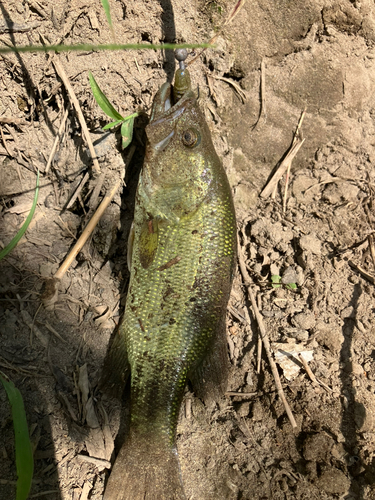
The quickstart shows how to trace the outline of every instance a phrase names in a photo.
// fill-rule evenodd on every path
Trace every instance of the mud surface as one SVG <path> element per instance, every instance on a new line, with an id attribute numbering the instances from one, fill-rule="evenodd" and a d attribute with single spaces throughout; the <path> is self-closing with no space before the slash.
<path id="1" fill-rule="evenodd" d="M 302 352 L 313 374 L 312 380 L 297 357 L 291 367 L 282 363 L 278 368 L 285 394 L 298 426 L 293 430 L 280 400 L 264 349 L 258 374 L 258 332 L 239 271 L 236 275 L 228 310 L 228 352 L 232 364 L 227 397 L 208 408 L 188 390 L 180 418 L 177 443 L 187 497 L 192 500 L 375 499 L 375 334 L 374 311 L 375 249 L 374 241 L 375 137 L 375 8 L 373 2 L 311 0 L 288 2 L 261 0 L 249 3 L 217 39 L 217 49 L 207 51 L 189 67 L 217 149 L 227 171 L 235 201 L 241 247 L 274 354 Z M 175 68 L 172 54 L 153 51 L 91 52 L 7 55 L 0 56 L 0 245 L 5 246 L 22 226 L 32 203 L 38 167 L 42 175 L 39 202 L 30 228 L 13 252 L 0 263 L 0 368 L 18 385 L 25 402 L 35 454 L 35 474 L 30 498 L 58 500 L 101 499 L 120 422 L 120 407 L 101 399 L 96 387 L 110 337 L 122 313 L 128 280 L 126 250 L 136 184 L 144 152 L 144 129 L 154 94 L 166 79 L 171 80 Z M 26 0 L 1 3 L 0 44 L 111 43 L 111 35 L 100 3 L 77 0 L 39 1 Z M 233 5 L 229 1 L 111 1 L 116 40 L 125 43 L 206 42 L 216 33 Z M 43 282 L 57 270 L 98 204 L 92 196 L 98 186 L 99 202 L 120 178 L 126 182 L 106 211 L 91 240 L 61 281 L 58 300 L 50 310 L 40 306 Z M 94 102 L 87 79 L 90 70 L 109 99 L 124 116 L 139 111 L 132 145 L 122 152 L 119 134 L 104 134 L 100 128 L 110 121 Z M 16 475 L 11 417 L 4 391 L 0 389 L 0 500 L 14 499 Z M 289 148 L 303 109 L 307 110 L 300 130 L 305 141 L 293 161 L 284 202 L 285 177 L 274 190 L 274 196 L 259 196 Z M 81 127 L 64 83 L 56 71 L 55 60 L 61 64 L 76 95 L 96 147 L 102 176 L 94 172 Z M 67 108 L 68 112 L 48 173 L 46 167 Z M 87 172 L 87 178 L 76 201 L 68 205 Z"/>

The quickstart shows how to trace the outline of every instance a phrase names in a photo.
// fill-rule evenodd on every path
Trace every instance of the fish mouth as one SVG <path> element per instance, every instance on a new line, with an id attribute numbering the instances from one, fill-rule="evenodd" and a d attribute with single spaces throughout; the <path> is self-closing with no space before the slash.
<path id="1" fill-rule="evenodd" d="M 164 114 L 170 110 L 173 104 L 172 101 L 172 87 L 170 83 L 166 81 L 159 90 L 154 99 L 151 113 L 150 122 L 151 123 L 163 117 Z"/>
<path id="2" fill-rule="evenodd" d="M 195 100 L 195 95 L 192 90 L 188 90 L 174 103 L 173 88 L 169 82 L 165 82 L 158 91 L 154 99 L 151 112 L 150 120 L 150 124 L 158 123 L 161 119 L 174 119 L 182 113 L 186 107 L 189 101 Z"/>
<path id="3" fill-rule="evenodd" d="M 147 136 L 153 149 L 160 151 L 165 149 L 174 137 L 176 124 L 180 117 L 195 97 L 193 92 L 189 90 L 174 105 L 173 98 L 172 86 L 169 82 L 165 82 L 160 88 L 154 99 L 149 124 L 146 128 Z"/>

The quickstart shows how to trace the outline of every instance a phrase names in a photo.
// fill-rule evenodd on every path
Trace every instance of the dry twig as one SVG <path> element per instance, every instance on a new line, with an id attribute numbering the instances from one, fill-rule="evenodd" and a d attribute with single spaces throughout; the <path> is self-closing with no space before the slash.
<path id="1" fill-rule="evenodd" d="M 27 376 L 38 377 L 42 377 L 43 375 L 42 374 L 33 372 L 17 366 L 12 365 L 10 362 L 0 356 L 0 367 L 6 368 L 7 370 L 11 370 L 16 372 L 17 373 L 23 374 Z"/>
<path id="2" fill-rule="evenodd" d="M 257 351 L 257 366 L 256 373 L 259 375 L 261 371 L 262 348 L 262 340 L 260 336 L 258 336 Z M 258 295 L 257 299 L 257 305 L 259 310 L 262 310 L 261 297 L 262 296 Z"/>
<path id="3" fill-rule="evenodd" d="M 301 114 L 293 139 L 291 146 L 278 168 L 269 182 L 263 190 L 260 195 L 262 198 L 266 198 L 276 191 L 277 184 L 287 170 L 291 165 L 292 162 L 305 140 L 300 134 L 300 128 L 302 124 L 305 114 L 305 109 Z"/>
<path id="4" fill-rule="evenodd" d="M 371 255 L 374 268 L 375 268 L 375 253 L 374 242 L 374 238 L 373 234 L 370 234 L 368 237 L 369 246 Z"/>
<path id="5" fill-rule="evenodd" d="M 257 364 L 256 373 L 259 375 L 261 371 L 261 367 L 262 349 L 262 340 L 260 336 L 258 337 L 257 352 Z"/>
<path id="6" fill-rule="evenodd" d="M 215 79 L 223 81 L 233 86 L 233 87 L 236 91 L 243 102 L 243 104 L 246 100 L 246 95 L 244 91 L 240 88 L 238 84 L 236 84 L 233 80 L 223 77 L 217 76 L 213 76 Z"/>
<path id="7" fill-rule="evenodd" d="M 82 112 L 77 98 L 66 74 L 65 71 L 59 61 L 55 57 L 52 62 L 59 76 L 63 82 L 69 94 L 72 103 L 76 111 L 78 118 L 90 152 L 93 162 L 93 166 L 96 173 L 100 173 L 100 168 L 92 142 L 90 136 L 84 117 Z"/>
<path id="8" fill-rule="evenodd" d="M 58 219 L 54 221 L 59 227 L 65 231 L 67 231 L 73 239 L 77 239 L 75 234 L 71 231 L 68 225 L 65 221 L 62 220 L 60 216 L 58 216 Z"/>
<path id="9" fill-rule="evenodd" d="M 39 3 L 32 0 L 26 0 L 26 3 L 34 10 L 43 18 L 45 19 L 49 19 L 49 15 L 44 9 L 44 7 L 39 4 Z"/>
<path id="10" fill-rule="evenodd" d="M 92 464 L 98 467 L 109 469 L 111 468 L 111 462 L 107 460 L 97 458 L 79 454 L 77 457 L 80 461 L 84 461 Z"/>
<path id="11" fill-rule="evenodd" d="M 21 125 L 29 125 L 27 124 L 29 123 L 22 119 L 10 117 L 2 116 L 4 117 L 0 117 L 0 123 L 10 124 Z"/>
<path id="12" fill-rule="evenodd" d="M 67 341 L 62 337 L 61 336 L 48 322 L 46 322 L 42 324 L 52 333 L 61 341 L 64 343 L 67 343 Z"/>
<path id="13" fill-rule="evenodd" d="M 246 289 L 251 302 L 254 314 L 257 321 L 264 348 L 266 352 L 272 373 L 274 377 L 275 383 L 279 396 L 282 401 L 291 424 L 293 428 L 298 427 L 285 396 L 275 361 L 274 360 L 271 351 L 271 347 L 263 321 L 263 320 L 256 303 L 255 297 L 251 289 L 251 282 L 246 268 L 239 241 L 238 242 L 238 258 L 241 272 Z"/>
<path id="14" fill-rule="evenodd" d="M 246 323 L 246 319 L 233 307 L 232 306 L 228 306 L 228 309 L 231 314 L 242 323 Z"/>
<path id="15" fill-rule="evenodd" d="M 350 267 L 351 267 L 356 270 L 366 279 L 373 284 L 375 284 L 375 280 L 374 276 L 373 276 L 368 273 L 363 269 L 359 266 L 357 266 L 354 262 L 350 261 L 349 262 Z"/>
<path id="16" fill-rule="evenodd" d="M 91 212 L 95 210 L 97 206 L 99 196 L 105 179 L 106 173 L 107 172 L 102 172 L 98 178 L 97 177 L 96 183 L 91 195 L 89 203 L 89 208 Z"/>
<path id="17" fill-rule="evenodd" d="M 354 185 L 356 185 L 356 181 L 354 179 L 338 177 L 331 177 L 327 180 L 324 180 L 310 186 L 305 190 L 304 191 L 305 194 L 311 190 L 312 189 L 329 184 L 341 182 L 349 182 L 353 184 Z"/>
<path id="18" fill-rule="evenodd" d="M 86 172 L 83 178 L 79 184 L 76 190 L 71 198 L 68 203 L 66 207 L 66 209 L 68 209 L 73 205 L 77 198 L 80 194 L 85 184 L 88 180 L 89 178 L 89 174 Z"/>
<path id="19" fill-rule="evenodd" d="M 58 143 L 61 139 L 63 130 L 68 116 L 70 106 L 68 106 L 66 110 L 62 120 L 57 134 L 53 145 L 51 151 L 45 170 L 45 174 L 47 174 L 49 170 L 57 148 Z"/>
<path id="20" fill-rule="evenodd" d="M 255 392 L 244 392 L 244 393 L 233 391 L 228 391 L 224 394 L 227 396 L 230 396 L 243 398 L 247 398 L 255 396 L 259 393 Z"/>
<path id="21" fill-rule="evenodd" d="M 291 160 L 288 164 L 287 169 L 285 182 L 285 186 L 283 200 L 283 212 L 284 214 L 286 210 L 287 196 L 289 183 L 291 164 Z"/>
<path id="22" fill-rule="evenodd" d="M 297 145 L 297 140 L 301 147 L 304 141 L 304 140 L 300 131 L 301 126 L 306 112 L 305 108 L 301 114 L 293 139 L 292 144 L 292 148 L 296 143 Z M 288 188 L 290 175 L 291 165 L 294 155 L 293 158 L 290 158 L 287 165 L 287 171 L 286 176 L 284 193 L 283 200 L 283 212 L 284 214 L 286 210 L 287 196 Z M 276 193 L 274 192 L 273 198 L 274 197 Z M 297 153 L 299 149 L 300 148 L 295 152 Z"/>
<path id="23" fill-rule="evenodd" d="M 139 73 L 141 74 L 141 71 L 136 58 L 134 56 L 134 60 Z"/>
<path id="24" fill-rule="evenodd" d="M 309 377 L 314 384 L 322 386 L 327 392 L 332 392 L 332 389 L 314 375 L 314 374 L 310 368 L 302 353 L 299 353 L 298 356 L 299 359 L 303 365 L 306 372 Z"/>
<path id="25" fill-rule="evenodd" d="M 95 213 L 87 225 L 82 234 L 54 276 L 55 279 L 61 279 L 75 258 L 78 254 L 88 238 L 91 234 L 95 228 L 99 220 L 103 214 L 105 210 L 112 200 L 116 193 L 122 182 L 120 179 L 113 188 L 110 193 L 105 196 Z"/>
<path id="26" fill-rule="evenodd" d="M 29 496 L 30 499 L 34 499 L 32 498 L 39 499 L 43 496 L 47 496 L 53 494 L 59 494 L 60 492 L 60 490 L 53 489 L 55 490 L 48 490 L 37 493 Z"/>
<path id="27" fill-rule="evenodd" d="M 252 126 L 252 131 L 256 128 L 259 123 L 262 116 L 264 115 L 264 116 L 266 120 L 266 112 L 265 91 L 265 66 L 264 57 L 261 62 L 260 84 L 260 108 L 258 116 L 256 123 Z"/>
<path id="28" fill-rule="evenodd" d="M 14 156 L 14 154 L 10 149 L 8 145 L 4 135 L 3 132 L 2 127 L 0 127 L 0 130 L 2 141 L 7 152 L 9 157 L 13 158 Z"/>
<path id="29" fill-rule="evenodd" d="M 213 100 L 216 104 L 216 105 L 218 104 L 216 94 L 212 86 L 211 78 L 212 78 L 209 74 L 208 70 L 207 72 L 206 70 L 206 76 L 207 82 L 209 89 L 210 94 Z"/>

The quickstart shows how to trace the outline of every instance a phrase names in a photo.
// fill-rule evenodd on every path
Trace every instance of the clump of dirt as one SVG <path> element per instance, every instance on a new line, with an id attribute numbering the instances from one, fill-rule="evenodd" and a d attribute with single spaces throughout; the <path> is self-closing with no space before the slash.
<path id="1" fill-rule="evenodd" d="M 282 386 L 296 421 L 296 430 L 289 423 L 264 352 L 259 362 L 258 329 L 239 271 L 236 275 L 228 309 L 227 328 L 231 370 L 227 396 L 208 408 L 187 389 L 179 424 L 177 441 L 187 498 L 199 500 L 322 499 L 371 500 L 375 495 L 375 334 L 374 311 L 375 256 L 374 229 L 375 90 L 375 9 L 372 2 L 312 0 L 289 3 L 268 1 L 249 3 L 217 39 L 215 49 L 207 50 L 189 69 L 214 140 L 230 180 L 237 212 L 240 247 L 279 370 Z M 14 381 L 23 395 L 34 448 L 35 470 L 31 498 L 100 500 L 129 407 L 101 400 L 97 385 L 110 337 L 123 311 L 128 279 L 126 252 L 138 175 L 142 164 L 145 142 L 144 129 L 154 94 L 165 80 L 171 80 L 176 66 L 172 52 L 138 51 L 1 55 L 0 150 L 0 247 L 6 246 L 24 222 L 33 200 L 37 168 L 41 173 L 41 188 L 35 216 L 23 240 L 0 265 L 0 368 Z M 125 43 L 206 42 L 217 32 L 233 5 L 229 2 L 142 2 L 110 2 L 117 40 Z M 1 5 L 0 44 L 81 43 L 111 43 L 111 34 L 102 7 L 79 0 L 52 3 L 28 1 Z M 89 242 L 60 283 L 58 300 L 51 310 L 40 307 L 43 282 L 56 272 L 102 198 L 120 178 L 126 183 L 111 203 Z M 123 116 L 139 111 L 132 145 L 122 152 L 119 133 L 107 134 L 101 128 L 109 121 L 95 103 L 87 80 L 90 69 L 105 94 Z M 4 392 L 0 390 L 0 500 L 14 498 L 16 475 L 11 416 Z M 260 194 L 290 146 L 302 110 L 307 109 L 301 130 L 304 142 L 292 163 L 284 211 L 284 185 L 281 181 L 271 197 L 261 199 Z M 96 148 L 101 174 L 95 174 L 76 112 L 71 106 L 64 125 L 63 119 L 70 102 L 68 94 L 52 63 L 58 58 L 77 96 Z M 46 168 L 56 137 L 60 136 L 47 173 Z M 311 370 L 310 376 L 297 354 L 301 352 Z"/>

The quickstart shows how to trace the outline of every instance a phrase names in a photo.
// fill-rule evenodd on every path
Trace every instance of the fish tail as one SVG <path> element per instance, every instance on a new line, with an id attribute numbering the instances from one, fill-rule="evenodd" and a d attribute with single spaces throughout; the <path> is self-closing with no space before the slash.
<path id="1" fill-rule="evenodd" d="M 182 484 L 178 457 L 176 448 L 155 441 L 154 437 L 147 438 L 134 436 L 127 439 L 118 454 L 105 491 L 103 500 L 186 500 Z"/>

